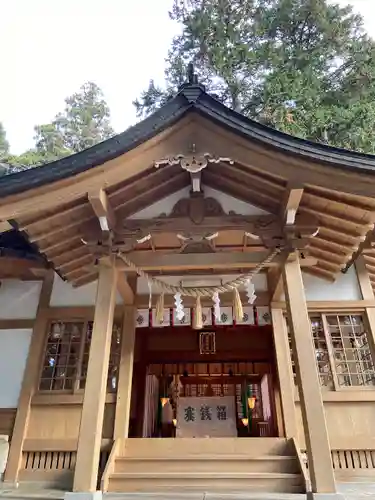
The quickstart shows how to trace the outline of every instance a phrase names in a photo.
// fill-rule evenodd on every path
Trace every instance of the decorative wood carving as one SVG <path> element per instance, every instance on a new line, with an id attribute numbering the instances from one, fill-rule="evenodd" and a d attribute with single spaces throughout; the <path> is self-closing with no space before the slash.
<path id="1" fill-rule="evenodd" d="M 155 168 L 165 165 L 176 165 L 180 164 L 181 168 L 191 173 L 195 173 L 199 172 L 205 168 L 210 163 L 216 163 L 225 162 L 230 164 L 234 164 L 234 162 L 231 158 L 225 157 L 216 157 L 209 153 L 196 153 L 195 143 L 190 147 L 190 152 L 186 155 L 181 153 L 174 156 L 167 157 L 160 160 L 155 161 L 154 164 Z"/>
<path id="2" fill-rule="evenodd" d="M 201 224 L 206 217 L 222 216 L 226 215 L 220 203 L 216 199 L 209 197 L 204 197 L 203 193 L 192 193 L 190 198 L 185 198 L 180 200 L 175 204 L 169 217 L 189 217 L 194 224 Z"/>

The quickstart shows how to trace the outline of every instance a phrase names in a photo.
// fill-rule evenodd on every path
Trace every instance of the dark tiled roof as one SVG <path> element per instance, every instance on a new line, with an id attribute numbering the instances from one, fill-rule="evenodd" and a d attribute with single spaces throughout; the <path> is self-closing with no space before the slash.
<path id="1" fill-rule="evenodd" d="M 375 173 L 375 156 L 353 152 L 316 143 L 288 135 L 260 124 L 228 108 L 216 99 L 205 92 L 204 87 L 196 83 L 184 84 L 177 95 L 149 117 L 124 132 L 79 153 L 48 164 L 20 172 L 0 177 L 0 196 L 6 196 L 17 193 L 76 175 L 95 167 L 119 156 L 134 148 L 171 126 L 188 113 L 194 111 L 224 127 L 244 137 L 292 155 L 302 156 L 311 161 L 325 163 L 343 169 L 358 169 L 367 173 Z"/>
<path id="2" fill-rule="evenodd" d="M 30 243 L 27 238 L 24 234 L 16 229 L 14 229 L 1 233 L 0 234 L 0 256 L 4 256 L 22 258 L 36 260 L 42 260 L 38 250 L 36 246 Z"/>

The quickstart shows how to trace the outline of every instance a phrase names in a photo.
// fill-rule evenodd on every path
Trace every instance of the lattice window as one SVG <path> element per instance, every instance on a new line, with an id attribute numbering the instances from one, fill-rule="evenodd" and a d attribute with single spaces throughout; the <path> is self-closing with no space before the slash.
<path id="1" fill-rule="evenodd" d="M 53 391 L 57 390 L 74 392 L 84 388 L 86 380 L 90 346 L 92 334 L 93 322 L 79 321 L 52 321 L 49 326 L 48 334 L 40 381 L 39 389 L 43 391 Z M 117 375 L 120 356 L 120 326 L 115 324 L 113 330 L 107 385 L 108 390 L 115 390 L 117 385 Z"/>
<path id="2" fill-rule="evenodd" d="M 375 370 L 373 361 L 362 316 L 358 315 L 326 315 L 328 333 L 333 349 L 333 357 L 339 386 L 364 386 L 375 385 Z"/>
<path id="3" fill-rule="evenodd" d="M 317 368 L 320 381 L 322 387 L 330 389 L 334 388 L 328 348 L 322 318 L 321 316 L 310 316 L 311 325 L 311 329 L 315 352 Z"/>
<path id="4" fill-rule="evenodd" d="M 310 315 L 312 338 L 315 350 L 317 368 L 322 388 L 333 389 L 340 387 L 361 386 L 370 386 L 375 385 L 375 368 L 362 315 L 346 314 L 342 315 L 334 314 Z M 295 369 L 291 344 L 291 337 L 289 332 L 289 343 L 293 372 L 295 376 Z"/>

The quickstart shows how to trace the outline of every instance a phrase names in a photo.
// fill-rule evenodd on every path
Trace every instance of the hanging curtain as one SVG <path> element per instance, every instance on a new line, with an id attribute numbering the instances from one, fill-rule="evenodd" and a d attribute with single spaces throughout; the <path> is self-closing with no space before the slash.
<path id="1" fill-rule="evenodd" d="M 157 377 L 154 375 L 147 375 L 146 378 L 145 395 L 143 428 L 142 437 L 147 438 L 152 437 L 155 429 L 158 409 L 159 401 L 159 383 Z"/>
<path id="2" fill-rule="evenodd" d="M 267 422 L 267 433 L 269 433 L 271 428 L 272 413 L 271 409 L 270 390 L 270 385 L 269 374 L 266 374 L 262 377 L 260 386 L 261 394 L 262 405 L 263 417 L 264 421 Z"/>

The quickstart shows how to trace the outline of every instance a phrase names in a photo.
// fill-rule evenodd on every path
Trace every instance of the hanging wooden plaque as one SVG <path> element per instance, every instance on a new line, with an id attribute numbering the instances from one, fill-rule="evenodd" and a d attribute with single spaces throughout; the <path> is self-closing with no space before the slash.
<path id="1" fill-rule="evenodd" d="M 203 331 L 199 333 L 199 343 L 200 353 L 201 355 L 210 354 L 215 354 L 216 352 L 216 345 L 215 332 L 213 331 Z"/>

